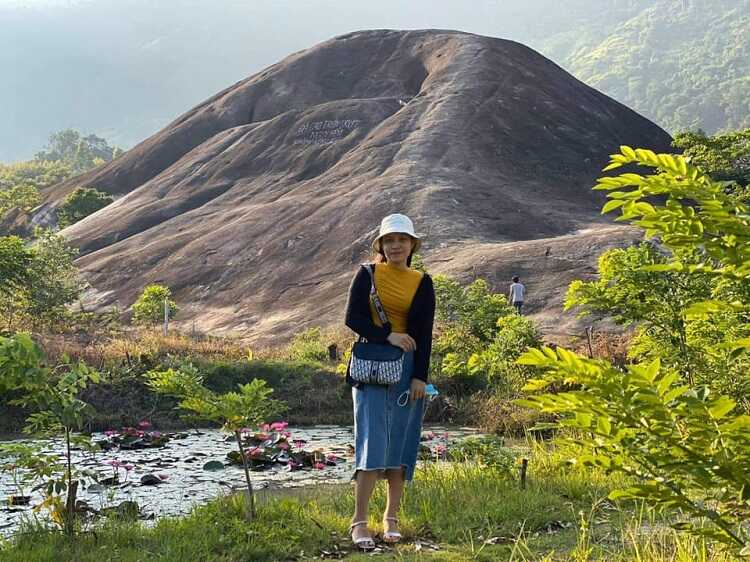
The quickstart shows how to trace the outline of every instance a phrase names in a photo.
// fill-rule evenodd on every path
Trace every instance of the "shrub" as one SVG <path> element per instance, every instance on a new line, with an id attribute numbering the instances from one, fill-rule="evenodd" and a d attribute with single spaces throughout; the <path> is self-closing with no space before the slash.
<path id="1" fill-rule="evenodd" d="M 485 436 L 483 437 L 471 437 L 452 444 L 448 451 L 448 459 L 459 462 L 475 462 L 482 466 L 496 470 L 509 476 L 513 474 L 516 462 L 516 455 L 513 450 L 506 447 L 503 439 L 495 436 Z"/>
<path id="2" fill-rule="evenodd" d="M 132 306 L 134 323 L 145 325 L 156 325 L 163 321 L 165 309 L 165 300 L 168 310 L 168 318 L 171 319 L 175 318 L 178 312 L 178 308 L 175 302 L 171 298 L 171 290 L 167 287 L 157 284 L 153 284 L 146 287 L 141 295 Z"/>
<path id="3" fill-rule="evenodd" d="M 61 229 L 76 223 L 113 202 L 113 198 L 108 194 L 93 188 L 78 187 L 69 194 L 57 210 L 58 224 Z"/>
<path id="4" fill-rule="evenodd" d="M 21 327 L 32 327 L 53 326 L 62 323 L 68 315 L 68 306 L 78 299 L 84 285 L 74 264 L 78 252 L 68 244 L 65 239 L 49 230 L 36 230 L 37 238 L 32 245 L 24 250 L 19 249 L 20 240 L 14 237 L 0 238 L 0 257 L 10 259 L 0 267 L 0 271 L 4 274 L 7 267 L 10 276 L 0 281 L 0 310 L 4 311 L 3 318 L 8 330 Z"/>
<path id="5" fill-rule="evenodd" d="M 328 360 L 328 353 L 327 346 L 324 341 L 320 327 L 312 327 L 296 335 L 289 347 L 288 352 L 290 359 L 298 361 L 315 361 L 322 362 Z"/>

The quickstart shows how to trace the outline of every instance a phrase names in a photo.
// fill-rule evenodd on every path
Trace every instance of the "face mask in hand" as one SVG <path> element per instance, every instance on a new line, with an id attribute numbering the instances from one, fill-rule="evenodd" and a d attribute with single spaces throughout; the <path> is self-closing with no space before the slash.
<path id="1" fill-rule="evenodd" d="M 438 389 L 432 384 L 428 384 L 425 388 L 425 393 L 427 398 L 431 401 L 435 399 L 439 394 Z M 404 391 L 398 396 L 397 402 L 398 406 L 404 407 L 408 404 L 409 400 L 410 391 Z"/>

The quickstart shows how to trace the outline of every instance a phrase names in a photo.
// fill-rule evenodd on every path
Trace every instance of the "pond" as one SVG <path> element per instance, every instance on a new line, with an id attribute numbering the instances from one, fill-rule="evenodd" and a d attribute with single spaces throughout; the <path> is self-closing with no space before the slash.
<path id="1" fill-rule="evenodd" d="M 93 484 L 77 496 L 95 510 L 116 506 L 125 501 L 136 502 L 140 508 L 141 518 L 149 520 L 188 513 L 194 505 L 204 503 L 219 495 L 246 488 L 243 468 L 228 463 L 227 453 L 236 450 L 236 443 L 231 437 L 217 429 L 200 429 L 174 435 L 163 447 L 154 449 L 97 451 L 93 453 L 80 450 L 73 452 L 77 467 L 97 472 L 101 481 L 118 473 L 119 480 L 112 485 Z M 303 427 L 287 427 L 294 441 L 305 440 L 304 449 L 308 451 L 318 451 L 326 456 L 332 455 L 339 460 L 317 468 L 290 471 L 288 466 L 276 463 L 266 470 L 249 473 L 256 489 L 302 486 L 344 482 L 350 479 L 352 472 L 354 437 L 352 427 L 325 425 Z M 11 475 L 7 473 L 0 473 L 0 535 L 9 536 L 17 529 L 22 518 L 36 515 L 33 508 L 43 500 L 41 491 L 34 491 L 28 506 L 10 506 L 4 499 L 16 493 Z M 443 440 L 459 440 L 479 433 L 471 428 L 430 426 L 424 428 L 423 435 L 436 434 Z M 64 448 L 61 440 L 51 440 L 44 443 L 45 452 L 62 455 Z M 225 464 L 217 470 L 203 469 L 210 460 Z M 144 477 L 151 479 L 158 484 L 141 484 Z M 103 434 L 93 434 L 94 441 L 105 438 Z"/>

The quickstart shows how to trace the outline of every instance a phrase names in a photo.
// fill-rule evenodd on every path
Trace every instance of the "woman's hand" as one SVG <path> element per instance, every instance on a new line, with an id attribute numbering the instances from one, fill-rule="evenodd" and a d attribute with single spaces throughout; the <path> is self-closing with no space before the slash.
<path id="1" fill-rule="evenodd" d="M 387 341 L 393 345 L 400 348 L 405 352 L 410 352 L 416 350 L 416 343 L 414 339 L 410 336 L 408 334 L 402 333 L 391 332 L 387 337 Z"/>
<path id="2" fill-rule="evenodd" d="M 410 395 L 411 400 L 414 401 L 425 397 L 426 393 L 425 391 L 426 383 L 420 379 L 413 378 L 411 382 Z"/>

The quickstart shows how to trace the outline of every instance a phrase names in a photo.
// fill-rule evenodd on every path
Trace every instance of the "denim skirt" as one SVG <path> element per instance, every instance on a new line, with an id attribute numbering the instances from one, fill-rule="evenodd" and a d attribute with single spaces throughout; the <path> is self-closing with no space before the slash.
<path id="1" fill-rule="evenodd" d="M 405 480 L 412 480 L 415 469 L 421 434 L 422 421 L 424 410 L 424 398 L 413 402 L 408 395 L 414 368 L 414 352 L 404 353 L 404 366 L 400 383 L 393 385 L 362 385 L 352 388 L 354 412 L 355 454 L 355 470 L 353 478 L 356 478 L 357 471 L 382 471 L 386 469 L 404 469 Z"/>

